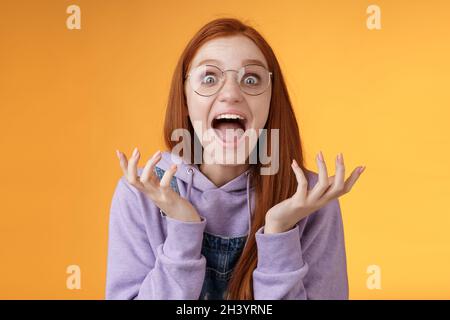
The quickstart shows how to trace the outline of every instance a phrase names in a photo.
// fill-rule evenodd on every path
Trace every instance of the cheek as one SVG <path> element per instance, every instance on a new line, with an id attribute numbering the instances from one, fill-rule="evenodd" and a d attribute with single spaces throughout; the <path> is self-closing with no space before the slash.
<path id="1" fill-rule="evenodd" d="M 209 105 L 210 103 L 200 97 L 187 94 L 186 98 L 188 109 L 189 116 L 191 120 L 191 122 L 196 121 L 202 121 L 202 124 L 204 128 L 207 124 L 206 123 L 208 116 Z"/>
<path id="2" fill-rule="evenodd" d="M 270 95 L 267 96 L 263 97 L 262 96 L 259 100 L 252 103 L 251 109 L 254 120 L 255 127 L 259 128 L 263 128 L 264 127 L 267 120 L 270 107 Z"/>

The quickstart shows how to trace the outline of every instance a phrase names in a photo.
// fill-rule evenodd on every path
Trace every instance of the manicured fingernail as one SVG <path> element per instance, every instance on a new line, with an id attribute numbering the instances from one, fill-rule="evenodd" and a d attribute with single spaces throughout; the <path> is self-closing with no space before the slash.
<path id="1" fill-rule="evenodd" d="M 360 174 L 365 170 L 365 166 L 363 166 L 359 168 L 358 173 Z"/>
<path id="2" fill-rule="evenodd" d="M 340 153 L 337 155 L 336 162 L 338 164 L 343 164 L 343 157 L 342 153 Z"/>
<path id="3" fill-rule="evenodd" d="M 158 155 L 162 152 L 158 150 L 153 156 L 154 159 L 155 157 L 160 156 Z"/>
<path id="4" fill-rule="evenodd" d="M 318 157 L 319 161 L 324 162 L 323 155 L 321 151 L 318 153 Z"/>

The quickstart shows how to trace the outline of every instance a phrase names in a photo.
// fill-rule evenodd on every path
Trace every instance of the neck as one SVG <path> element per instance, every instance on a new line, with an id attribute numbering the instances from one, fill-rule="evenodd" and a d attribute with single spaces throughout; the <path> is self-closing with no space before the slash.
<path id="1" fill-rule="evenodd" d="M 218 187 L 220 187 L 230 181 L 239 176 L 249 168 L 249 164 L 236 165 L 230 166 L 232 165 L 210 164 L 206 164 L 202 163 L 200 166 L 200 171 L 211 181 Z"/>

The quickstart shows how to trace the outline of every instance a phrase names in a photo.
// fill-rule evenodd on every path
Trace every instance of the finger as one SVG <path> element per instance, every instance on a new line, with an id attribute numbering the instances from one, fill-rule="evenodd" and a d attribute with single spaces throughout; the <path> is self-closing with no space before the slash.
<path id="1" fill-rule="evenodd" d="M 154 169 L 155 165 L 160 161 L 161 157 L 161 152 L 157 151 L 147 163 L 144 168 L 141 175 L 140 180 L 145 185 L 149 184 L 152 185 L 157 186 L 156 182 L 158 181 L 157 177 L 155 176 Z"/>
<path id="2" fill-rule="evenodd" d="M 335 180 L 335 175 L 333 176 L 328 177 L 328 187 L 325 191 L 325 193 L 329 191 L 333 184 Z"/>
<path id="3" fill-rule="evenodd" d="M 318 176 L 318 180 L 316 184 L 310 192 L 307 197 L 308 201 L 312 203 L 318 201 L 328 188 L 329 186 L 329 180 L 326 165 L 321 151 L 320 153 L 316 156 L 316 160 L 318 167 L 319 171 Z"/>
<path id="4" fill-rule="evenodd" d="M 177 166 L 178 165 L 174 164 L 170 167 L 170 169 L 165 172 L 161 180 L 160 185 L 162 187 L 168 187 L 170 186 L 170 182 L 173 176 L 177 170 Z"/>
<path id="5" fill-rule="evenodd" d="M 345 180 L 345 169 L 342 152 L 336 157 L 336 173 L 335 177 L 334 182 L 329 188 L 325 194 L 321 196 L 327 200 L 337 197 L 343 194 L 345 183 L 344 178 Z"/>
<path id="6" fill-rule="evenodd" d="M 140 154 L 137 148 L 138 147 L 136 147 L 133 152 L 132 156 L 128 162 L 127 175 L 128 181 L 132 184 L 138 184 L 139 182 L 137 176 L 137 166 L 140 156 Z"/>
<path id="7" fill-rule="evenodd" d="M 126 154 L 124 154 L 118 150 L 116 150 L 116 153 L 119 160 L 119 163 L 124 175 L 127 176 L 127 173 L 128 161 L 125 155 Z"/>
<path id="8" fill-rule="evenodd" d="M 334 182 L 335 178 L 335 176 L 330 176 L 328 179 L 329 186 L 330 184 L 331 186 Z"/>
<path id="9" fill-rule="evenodd" d="M 365 170 L 365 166 L 355 168 L 348 179 L 345 181 L 344 190 L 344 194 L 349 192 L 360 176 L 363 171 Z"/>
<path id="10" fill-rule="evenodd" d="M 302 169 L 299 166 L 295 159 L 294 159 L 291 165 L 292 168 L 296 177 L 297 183 L 297 189 L 295 195 L 302 204 L 305 201 L 307 192 L 307 180 L 304 174 Z"/>

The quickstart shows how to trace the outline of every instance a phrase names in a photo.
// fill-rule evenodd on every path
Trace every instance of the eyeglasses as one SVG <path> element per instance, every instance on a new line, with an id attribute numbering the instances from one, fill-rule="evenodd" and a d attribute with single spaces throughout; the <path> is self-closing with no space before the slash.
<path id="1" fill-rule="evenodd" d="M 189 78 L 189 82 L 194 92 L 202 96 L 211 96 L 217 93 L 224 85 L 227 71 L 232 71 L 237 73 L 236 81 L 237 81 L 242 92 L 254 96 L 259 95 L 266 91 L 270 84 L 272 73 L 267 70 L 264 66 L 256 64 L 250 64 L 242 67 L 238 70 L 222 70 L 216 66 L 206 64 L 208 65 L 201 65 L 191 70 L 185 78 Z"/>

